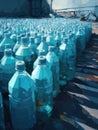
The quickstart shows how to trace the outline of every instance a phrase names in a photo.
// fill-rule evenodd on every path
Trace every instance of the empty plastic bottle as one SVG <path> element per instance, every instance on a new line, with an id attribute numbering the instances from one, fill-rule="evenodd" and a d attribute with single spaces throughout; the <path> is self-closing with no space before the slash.
<path id="1" fill-rule="evenodd" d="M 16 52 L 19 48 L 21 44 L 21 35 L 18 35 L 17 37 L 17 41 L 13 49 L 14 55 Z"/>
<path id="2" fill-rule="evenodd" d="M 53 45 L 51 46 L 56 46 L 56 42 L 54 37 L 52 33 L 49 33 L 46 39 L 47 44 L 48 42 L 48 46 L 51 45 L 49 46 Z"/>
<path id="3" fill-rule="evenodd" d="M 53 102 L 53 84 L 52 73 L 48 67 L 47 68 L 46 62 L 46 58 L 42 56 L 42 57 L 39 58 L 39 62 L 37 66 L 32 73 L 32 76 L 31 76 L 35 84 L 35 90 L 36 98 L 37 106 L 37 110 L 39 113 L 43 113 L 43 115 L 45 114 L 46 116 L 50 116 L 53 108 L 52 104 Z"/>
<path id="4" fill-rule="evenodd" d="M 30 37 L 29 39 L 30 45 L 30 49 L 31 47 L 33 54 L 34 52 L 33 57 L 33 61 L 35 61 L 37 57 L 37 44 L 35 44 L 35 43 L 34 39 L 35 41 L 34 37 Z"/>
<path id="5" fill-rule="evenodd" d="M 22 37 L 21 39 L 21 43 L 22 42 L 20 47 L 19 48 L 16 52 L 15 55 L 16 55 L 16 59 L 25 61 L 27 73 L 28 72 L 30 75 L 32 71 L 32 65 L 34 62 L 34 53 L 32 52 L 32 48 L 31 50 L 29 43 L 28 45 L 28 41 L 27 37 Z"/>
<path id="6" fill-rule="evenodd" d="M 16 71 L 15 73 L 9 82 L 9 93 L 10 109 L 11 117 L 13 128 L 13 129 L 18 130 L 29 130 L 34 127 L 35 121 L 36 123 L 35 110 L 35 102 L 34 89 L 34 85 L 33 81 L 30 76 L 25 70 L 25 65 L 24 61 L 17 61 L 16 64 Z"/>
<path id="7" fill-rule="evenodd" d="M 39 52 L 38 56 L 33 65 L 33 69 L 35 69 L 39 62 L 40 55 L 41 56 L 46 56 L 46 54 L 45 50 L 43 50 Z M 47 62 L 47 64 L 48 64 L 48 63 Z"/>
<path id="8" fill-rule="evenodd" d="M 37 55 L 37 44 L 35 44 L 35 38 L 34 37 L 30 37 L 29 39 L 30 43 L 30 47 L 34 53 L 35 54 Z"/>
<path id="9" fill-rule="evenodd" d="M 9 33 L 5 33 L 4 39 L 1 41 L 0 48 L 2 48 L 4 51 L 6 44 L 8 44 L 12 47 L 10 48 L 13 48 L 15 44 L 13 40 L 10 38 L 10 34 Z"/>
<path id="10" fill-rule="evenodd" d="M 41 50 L 45 50 L 45 51 L 47 55 L 48 49 L 48 45 L 46 41 L 46 37 L 44 36 L 43 35 L 41 42 L 37 48 L 38 52 L 43 51 Z"/>
<path id="11" fill-rule="evenodd" d="M 41 42 L 41 35 L 37 35 L 37 34 L 33 37 L 35 37 L 35 41 L 34 39 L 36 45 L 38 46 Z"/>
<path id="12" fill-rule="evenodd" d="M 67 42 L 67 38 L 65 39 L 63 39 L 60 46 L 59 47 L 59 52 L 60 66 L 60 85 L 61 83 L 65 85 L 67 82 L 67 77 L 66 72 L 67 74 L 66 70 L 67 72 L 67 57 L 66 50 Z"/>
<path id="13" fill-rule="evenodd" d="M 16 34 L 12 34 L 10 37 L 14 42 L 15 44 L 17 41 L 17 35 Z"/>
<path id="14" fill-rule="evenodd" d="M 5 130 L 5 125 L 4 118 L 4 114 L 3 103 L 2 99 L 3 101 L 1 91 L 0 93 L 0 130 Z"/>
<path id="15" fill-rule="evenodd" d="M 49 68 L 51 69 L 53 77 L 53 96 L 56 97 L 60 90 L 59 89 L 59 59 L 57 55 L 56 55 L 54 51 L 55 51 L 55 47 L 53 46 L 49 46 L 49 51 L 47 55 L 46 54 L 46 58 L 49 64 Z"/>
<path id="16" fill-rule="evenodd" d="M 4 52 L 4 55 L 2 59 L 1 60 L 2 74 L 2 91 L 4 92 L 8 92 L 8 83 L 13 74 L 14 74 L 15 70 L 15 61 L 16 61 L 12 54 L 12 49 L 6 48 Z"/>

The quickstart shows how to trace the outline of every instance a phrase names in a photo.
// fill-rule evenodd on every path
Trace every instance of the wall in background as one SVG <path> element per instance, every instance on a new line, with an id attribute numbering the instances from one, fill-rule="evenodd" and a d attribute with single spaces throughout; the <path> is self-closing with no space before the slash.
<path id="1" fill-rule="evenodd" d="M 0 16 L 15 16 L 13 17 L 20 16 L 30 16 L 30 1 L 28 0 L 0 0 Z"/>
<path id="2" fill-rule="evenodd" d="M 3 17 L 30 17 L 32 16 L 37 17 L 44 16 L 48 15 L 50 10 L 49 3 L 48 4 L 47 0 L 0 0 L 0 16 Z"/>
<path id="3" fill-rule="evenodd" d="M 53 9 L 59 9 L 68 8 L 81 7 L 94 6 L 98 5 L 98 0 L 53 0 L 53 6 L 52 4 Z"/>

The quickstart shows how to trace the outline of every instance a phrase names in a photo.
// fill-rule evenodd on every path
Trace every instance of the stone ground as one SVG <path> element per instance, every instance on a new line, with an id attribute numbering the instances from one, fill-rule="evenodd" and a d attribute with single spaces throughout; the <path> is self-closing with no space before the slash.
<path id="1" fill-rule="evenodd" d="M 93 34 L 92 38 L 87 47 L 87 48 L 83 54 L 77 61 L 77 67 L 76 71 L 75 78 L 66 85 L 61 87 L 61 91 L 59 95 L 56 98 L 54 102 L 54 106 L 53 113 L 50 119 L 45 120 L 47 121 L 40 122 L 42 121 L 38 121 L 34 129 L 32 130 L 98 130 L 98 25 L 97 23 L 93 23 Z M 6 112 L 5 116 L 6 122 L 6 130 L 12 130 L 10 123 L 9 117 L 8 116 L 8 112 Z M 5 99 L 4 103 L 6 107 L 6 105 L 7 103 Z M 7 107 L 5 110 L 6 111 L 8 111 Z"/>

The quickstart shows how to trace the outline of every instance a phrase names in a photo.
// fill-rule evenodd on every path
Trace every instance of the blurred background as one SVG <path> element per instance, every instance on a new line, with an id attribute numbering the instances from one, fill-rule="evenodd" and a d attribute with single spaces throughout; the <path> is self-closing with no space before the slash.
<path id="1" fill-rule="evenodd" d="M 22 1 L 18 0 L 0 0 L 0 16 L 3 17 L 38 17 L 49 16 L 50 12 L 58 12 L 58 9 L 60 13 L 61 11 L 61 10 L 69 12 L 70 11 L 75 11 L 79 10 L 77 11 L 84 10 L 92 10 L 97 13 L 98 11 L 95 11 L 96 7 L 97 9 L 98 4 L 98 0 L 60 0 L 62 1 L 58 0 L 20 0 Z"/>

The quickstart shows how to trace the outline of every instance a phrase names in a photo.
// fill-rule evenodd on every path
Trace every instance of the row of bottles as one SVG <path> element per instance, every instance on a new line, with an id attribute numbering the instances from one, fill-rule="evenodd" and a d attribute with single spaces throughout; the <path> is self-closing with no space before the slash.
<path id="1" fill-rule="evenodd" d="M 9 92 L 10 110 L 11 115 L 12 123 L 14 129 L 18 129 L 23 130 L 32 128 L 36 122 L 36 111 L 48 115 L 46 116 L 50 116 L 53 108 L 53 79 L 51 70 L 49 68 L 46 63 L 46 58 L 43 56 L 42 55 L 39 59 L 38 65 L 37 66 L 32 73 L 31 77 L 25 70 L 25 65 L 24 61 L 17 61 L 16 64 L 16 71 L 9 82 L 8 86 Z M 36 103 L 35 101 L 36 98 Z"/>
<path id="2" fill-rule="evenodd" d="M 73 22 L 74 24 L 72 25 L 72 21 L 64 19 L 59 19 L 51 20 L 46 20 L 40 21 L 40 26 L 38 21 L 36 19 L 32 22 L 24 19 L 23 24 L 19 24 L 16 20 L 14 20 L 8 22 L 8 26 L 10 27 L 13 25 L 13 28 L 5 29 L 6 30 L 4 33 L 4 28 L 2 28 L 3 32 L 0 41 L 1 41 L 0 46 L 0 59 L 1 57 L 0 66 L 0 80 L 2 84 L 1 87 L 1 92 L 9 95 L 10 112 L 13 128 L 14 129 L 27 130 L 33 127 L 36 122 L 36 116 L 36 110 L 42 118 L 42 115 L 46 115 L 50 117 L 52 112 L 53 106 L 53 99 L 59 94 L 60 90 L 61 81 L 64 81 L 64 85 L 70 80 L 74 78 L 76 66 L 76 58 L 82 54 L 86 47 L 86 44 L 91 35 L 91 26 L 86 24 L 80 23 L 77 21 Z M 14 25 L 14 21 L 17 23 Z M 27 27 L 24 25 L 28 25 Z M 4 40 L 3 38 L 4 35 Z"/>

